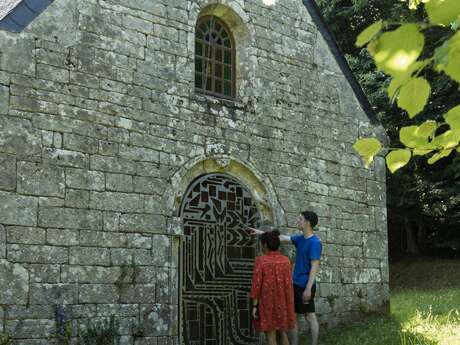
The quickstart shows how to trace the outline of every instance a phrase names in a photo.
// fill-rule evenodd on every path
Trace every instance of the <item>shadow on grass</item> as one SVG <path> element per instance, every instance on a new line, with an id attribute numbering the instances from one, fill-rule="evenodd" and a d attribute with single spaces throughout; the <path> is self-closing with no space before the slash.
<path id="1" fill-rule="evenodd" d="M 376 314 L 369 314 L 363 320 L 354 322 L 350 324 L 338 326 L 338 327 L 325 329 L 321 332 L 319 344 L 323 345 L 440 345 L 437 341 L 428 338 L 421 334 L 403 329 L 402 325 L 394 318 L 388 315 Z M 299 345 L 311 345 L 310 334 L 300 336 Z"/>

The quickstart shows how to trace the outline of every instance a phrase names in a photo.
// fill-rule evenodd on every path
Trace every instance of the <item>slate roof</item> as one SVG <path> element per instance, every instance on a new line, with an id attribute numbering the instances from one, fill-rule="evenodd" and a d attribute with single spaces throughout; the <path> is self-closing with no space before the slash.
<path id="1" fill-rule="evenodd" d="M 0 29 L 1 29 L 13 32 L 20 32 L 51 4 L 55 0 L 1 0 L 2 4 L 0 8 Z"/>

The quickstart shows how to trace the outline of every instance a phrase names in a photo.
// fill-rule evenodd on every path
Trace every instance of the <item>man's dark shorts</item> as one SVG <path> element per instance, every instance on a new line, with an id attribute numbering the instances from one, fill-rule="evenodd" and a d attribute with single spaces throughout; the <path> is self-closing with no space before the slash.
<path id="1" fill-rule="evenodd" d="M 301 314 L 314 313 L 315 311 L 315 306 L 314 299 L 316 291 L 316 285 L 315 283 L 312 287 L 311 300 L 306 303 L 303 302 L 303 293 L 305 289 L 295 284 L 294 285 L 294 299 L 295 311 L 297 314 Z"/>

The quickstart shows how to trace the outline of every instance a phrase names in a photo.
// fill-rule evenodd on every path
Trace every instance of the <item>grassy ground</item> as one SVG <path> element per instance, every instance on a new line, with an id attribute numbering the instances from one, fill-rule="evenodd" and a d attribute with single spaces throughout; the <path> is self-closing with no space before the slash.
<path id="1" fill-rule="evenodd" d="M 363 320 L 339 327 L 335 329 L 325 331 L 321 336 L 320 345 L 460 345 L 460 261 L 454 261 L 426 259 L 422 260 L 407 260 L 391 266 L 391 315 L 370 315 Z M 307 340 L 303 339 L 302 345 L 310 344 Z"/>

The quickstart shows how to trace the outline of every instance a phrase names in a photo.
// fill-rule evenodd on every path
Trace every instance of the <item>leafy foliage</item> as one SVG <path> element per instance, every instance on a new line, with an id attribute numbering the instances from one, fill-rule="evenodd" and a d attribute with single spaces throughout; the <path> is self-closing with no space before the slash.
<path id="1" fill-rule="evenodd" d="M 109 319 L 105 319 L 101 321 L 92 322 L 92 323 L 88 325 L 87 329 L 80 334 L 79 341 L 79 345 L 118 345 L 119 343 L 118 330 L 119 326 L 113 314 Z"/>
<path id="2" fill-rule="evenodd" d="M 437 26 L 427 27 L 421 31 L 425 37 L 424 49 L 418 60 L 406 72 L 416 78 L 423 77 L 430 84 L 431 90 L 430 98 L 422 111 L 411 119 L 396 106 L 401 86 L 409 80 L 404 76 L 395 77 L 378 70 L 369 51 L 355 45 L 358 36 L 363 35 L 367 27 L 380 22 L 374 28 L 380 28 L 376 34 L 368 31 L 368 37 L 360 38 L 363 46 L 376 39 L 387 30 L 393 29 L 406 22 L 427 23 L 423 6 L 419 7 L 415 10 L 408 7 L 406 2 L 390 0 L 316 0 L 340 48 L 345 55 L 352 70 L 385 128 L 394 149 L 409 149 L 412 153 L 412 158 L 406 166 L 388 175 L 388 197 L 389 217 L 399 221 L 394 226 L 396 232 L 400 233 L 405 223 L 398 220 L 407 217 L 413 221 L 420 222 L 428 229 L 425 239 L 432 245 L 444 245 L 458 238 L 458 225 L 460 218 L 460 157 L 453 152 L 447 157 L 441 159 L 432 166 L 426 160 L 437 152 L 430 144 L 435 135 L 440 135 L 449 130 L 456 130 L 458 125 L 459 99 L 458 84 L 446 75 L 433 69 L 433 64 L 447 65 L 449 46 L 445 43 L 455 35 L 451 28 Z M 423 2 L 414 0 L 414 4 Z"/>
<path id="3" fill-rule="evenodd" d="M 412 119 L 423 111 L 429 100 L 432 90 L 430 83 L 425 77 L 421 77 L 420 73 L 427 73 L 428 69 L 447 75 L 451 80 L 460 83 L 460 32 L 454 32 L 460 28 L 460 2 L 456 0 L 424 0 L 422 5 L 417 1 L 409 1 L 409 7 L 415 10 L 420 6 L 424 6 L 428 16 L 429 23 L 421 21 L 403 24 L 380 20 L 366 28 L 358 37 L 355 46 L 360 47 L 367 42 L 367 49 L 378 69 L 392 78 L 391 82 L 388 88 L 388 94 L 392 100 L 396 100 L 399 107 L 407 112 L 408 116 Z M 428 156 L 427 163 L 431 165 L 443 158 L 448 157 L 456 150 L 460 153 L 460 132 L 456 116 L 458 105 L 448 112 L 455 115 L 446 116 L 446 122 L 440 122 L 438 127 L 446 127 L 442 132 L 433 131 L 425 140 L 410 140 L 410 146 L 402 139 L 400 143 L 405 146 L 404 150 L 411 150 L 414 156 Z M 395 149 L 387 155 L 387 166 L 392 173 L 407 164 L 408 152 L 400 149 Z M 435 48 L 425 46 L 425 36 L 430 36 L 428 30 L 433 28 L 446 29 L 452 31 L 441 39 L 442 44 Z M 366 138 L 358 141 L 359 152 L 366 164 L 373 158 L 360 153 L 366 151 L 365 147 L 370 141 Z M 433 122 L 424 122 L 431 127 Z"/>
<path id="4" fill-rule="evenodd" d="M 12 343 L 12 338 L 10 334 L 6 333 L 0 333 L 0 345 L 11 345 Z"/>

